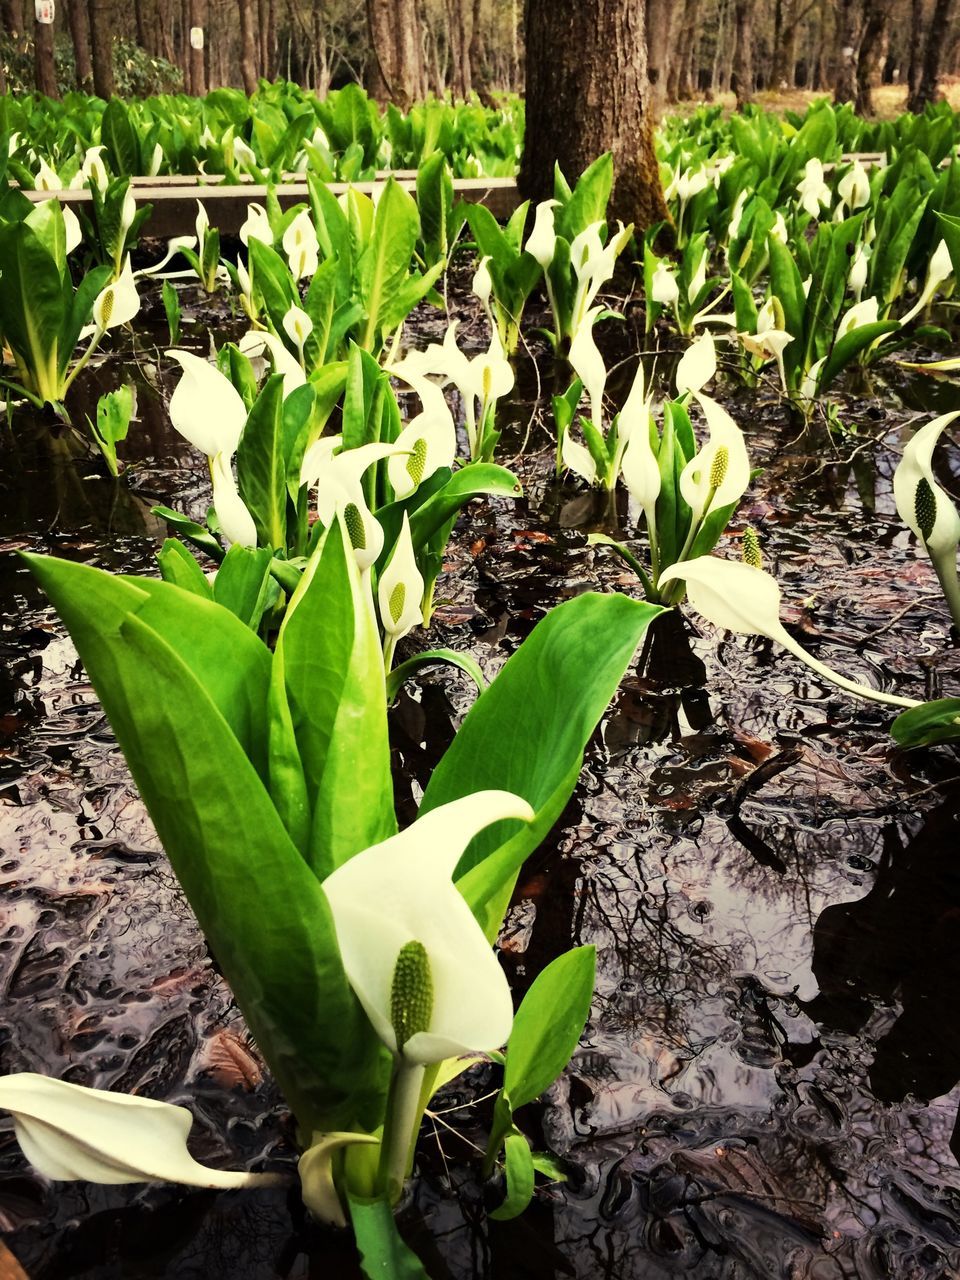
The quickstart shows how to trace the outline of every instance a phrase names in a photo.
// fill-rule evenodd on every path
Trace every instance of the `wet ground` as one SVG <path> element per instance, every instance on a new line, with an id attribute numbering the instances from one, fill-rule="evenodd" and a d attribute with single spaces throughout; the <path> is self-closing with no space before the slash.
<path id="1" fill-rule="evenodd" d="M 502 939 L 502 957 L 519 995 L 552 957 L 578 941 L 598 944 L 600 977 L 591 1019 L 573 1064 L 542 1106 L 526 1109 L 527 1132 L 562 1158 L 569 1173 L 515 1223 L 486 1223 L 470 1145 L 483 1131 L 491 1076 L 478 1069 L 448 1091 L 422 1133 L 420 1168 L 401 1225 L 437 1280 L 733 1278 L 948 1277 L 960 1274 L 960 1020 L 955 1013 L 960 966 L 960 761 L 947 749 L 902 754 L 892 746 L 884 707 L 849 700 L 764 641 L 716 635 L 706 624 L 673 615 L 659 626 L 589 746 L 580 784 L 555 831 L 525 870 Z M 23 546 L 148 574 L 164 527 L 149 511 L 157 500 L 201 515 L 209 497 L 203 467 L 167 425 L 156 375 L 159 305 L 151 306 L 134 357 L 112 358 L 79 389 L 90 403 L 126 369 L 139 381 L 141 422 L 122 452 L 129 470 L 119 483 L 62 437 L 21 414 L 0 444 L 0 1071 L 31 1070 L 189 1105 L 195 1116 L 193 1153 L 223 1167 L 280 1167 L 294 1163 L 287 1116 L 173 879 L 90 686 L 58 621 L 12 552 Z M 746 431 L 757 477 L 733 529 L 752 522 L 783 588 L 785 621 L 816 655 L 849 676 L 914 697 L 960 692 L 960 660 L 933 572 L 895 516 L 890 478 L 911 421 L 960 404 L 960 387 L 903 380 L 890 365 L 846 386 L 840 415 L 851 434 L 801 433 L 768 390 L 738 391 L 721 381 L 720 395 Z M 261 1280 L 356 1275 L 349 1240 L 307 1224 L 295 1192 L 204 1194 L 175 1188 L 50 1185 L 29 1171 L 6 1127 L 0 1135 L 0 1225 L 9 1248 L 33 1280 L 160 1277 Z M 469 649 L 491 676 L 552 604 L 586 589 L 637 590 L 624 565 L 585 543 L 590 528 L 630 534 L 629 512 L 553 479 L 548 404 L 556 373 L 542 354 L 538 367 L 525 355 L 501 450 L 527 486 L 524 501 L 474 503 L 454 532 L 433 635 L 415 644 Z M 471 697 L 457 673 L 430 673 L 406 689 L 393 714 L 399 792 L 404 818 Z M 231 324 L 201 308 L 184 341 L 203 351 L 206 322 L 229 333 Z M 960 493 L 958 453 L 942 449 L 942 483 Z M 629 328 L 611 343 L 625 354 L 644 344 Z"/>

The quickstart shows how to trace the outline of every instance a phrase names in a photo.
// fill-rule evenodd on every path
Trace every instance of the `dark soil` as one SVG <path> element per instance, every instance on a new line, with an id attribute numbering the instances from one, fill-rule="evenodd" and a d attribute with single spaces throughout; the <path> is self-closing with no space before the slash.
<path id="1" fill-rule="evenodd" d="M 661 622 L 590 745 L 579 787 L 554 831 L 522 875 L 500 945 L 518 997 L 551 958 L 574 943 L 597 943 L 600 975 L 591 1021 L 570 1070 L 525 1120 L 530 1136 L 563 1159 L 569 1180 L 546 1187 L 518 1222 L 487 1223 L 471 1145 L 483 1131 L 493 1070 L 477 1069 L 449 1089 L 422 1133 L 420 1167 L 400 1224 L 437 1280 L 733 1278 L 950 1277 L 960 1273 L 960 1028 L 956 994 L 960 979 L 960 763 L 949 749 L 900 753 L 890 739 L 888 709 L 848 699 L 764 641 L 719 635 L 695 617 L 672 614 Z M 193 1153 L 222 1167 L 294 1167 L 288 1119 L 166 862 L 95 696 L 57 619 L 13 553 L 0 556 L 0 1053 L 2 1073 L 30 1070 L 188 1105 L 195 1116 Z M 746 432 L 757 477 L 731 531 L 753 523 L 784 592 L 784 620 L 815 655 L 853 678 L 918 698 L 959 691 L 960 661 L 933 570 L 895 514 L 890 479 L 910 422 L 960 404 L 954 385 L 904 380 L 891 364 L 869 381 L 850 378 L 840 401 L 846 435 L 799 431 L 769 388 L 718 391 Z M 308 1225 L 295 1192 L 209 1194 L 162 1186 L 105 1187 L 46 1183 L 25 1165 L 8 1125 L 0 1136 L 0 1219 L 9 1247 L 32 1279 L 342 1277 L 356 1275 L 350 1240 Z M 407 643 L 469 649 L 491 676 L 550 606 L 587 589 L 638 591 L 623 563 L 585 542 L 594 527 L 631 535 L 628 513 L 552 476 L 549 394 L 558 389 L 552 361 L 523 354 L 500 455 L 524 480 L 524 500 L 473 503 L 452 538 L 433 632 Z M 157 379 L 158 351 L 166 345 L 158 291 L 138 331 L 139 352 L 111 357 L 78 388 L 77 420 L 124 371 L 139 383 L 141 422 L 125 448 L 126 476 L 117 483 L 65 436 L 19 412 L 0 444 L 1 550 L 39 549 L 124 571 L 151 574 L 164 527 L 149 511 L 157 500 L 201 516 L 209 497 L 204 465 L 169 428 Z M 472 696 L 460 674 L 436 670 L 409 685 L 392 713 L 398 790 L 404 821 Z M 206 303 L 183 332 L 196 351 L 242 328 Z M 944 486 L 960 492 L 956 449 L 941 449 Z M 608 327 L 624 358 L 642 345 L 642 332 Z M 416 318 L 416 341 L 439 338 L 444 323 L 434 313 Z M 480 341 L 483 329 L 469 305 L 453 305 Z"/>

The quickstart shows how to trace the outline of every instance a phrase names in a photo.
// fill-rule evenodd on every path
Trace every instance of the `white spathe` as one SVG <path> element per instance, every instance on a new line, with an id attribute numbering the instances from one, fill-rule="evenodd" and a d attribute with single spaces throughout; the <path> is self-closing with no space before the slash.
<path id="1" fill-rule="evenodd" d="M 556 239 L 554 208 L 560 203 L 556 198 L 538 203 L 533 228 L 524 247 L 526 251 L 536 260 L 545 272 L 551 264 L 556 250 Z"/>
<path id="2" fill-rule="evenodd" d="M 678 362 L 675 376 L 677 391 L 680 395 L 687 391 L 698 393 L 716 374 L 717 367 L 715 341 L 710 333 L 705 333 L 686 350 Z"/>
<path id="3" fill-rule="evenodd" d="M 670 307 L 675 307 L 679 300 L 679 286 L 675 275 L 665 260 L 660 260 L 652 276 L 651 281 L 650 297 L 653 302 Z"/>
<path id="4" fill-rule="evenodd" d="M 57 1181 L 81 1180 L 110 1185 L 150 1181 L 173 1182 L 192 1186 L 223 1189 L 257 1185 L 275 1185 L 288 1180 L 280 1175 L 213 1170 L 198 1163 L 188 1152 L 186 1142 L 193 1118 L 187 1109 L 151 1099 L 93 1089 L 31 1073 L 18 1073 L 0 1078 L 0 1107 L 12 1112 L 16 1136 L 26 1158 L 42 1175 Z"/>
<path id="5" fill-rule="evenodd" d="M 593 424 L 598 430 L 602 430 L 603 416 L 603 400 L 607 376 L 606 368 L 593 336 L 593 327 L 602 312 L 600 307 L 588 311 L 570 343 L 569 363 L 586 390 L 590 405 L 590 417 Z"/>
<path id="6" fill-rule="evenodd" d="M 239 231 L 241 242 L 247 247 L 252 238 L 272 247 L 274 239 L 268 215 L 265 208 L 260 204 L 251 202 L 247 207 L 247 216 Z"/>
<path id="7" fill-rule="evenodd" d="M 249 548 L 257 548 L 257 532 L 253 518 L 240 496 L 232 468 L 230 456 L 220 452 L 211 459 L 211 472 L 213 495 L 213 504 L 222 533 L 231 544 L 237 544 Z"/>
<path id="8" fill-rule="evenodd" d="M 922 427 L 907 444 L 894 474 L 893 487 L 896 506 L 901 519 L 928 548 L 933 556 L 955 553 L 960 537 L 960 516 L 953 501 L 935 479 L 932 467 L 933 452 L 943 431 L 960 416 L 960 412 L 955 411 L 937 417 Z M 918 486 L 925 481 L 929 489 L 934 503 L 934 518 L 929 529 L 929 537 L 924 535 L 917 513 Z"/>
<path id="9" fill-rule="evenodd" d="M 282 245 L 287 257 L 291 272 L 296 280 L 315 275 L 319 262 L 319 242 L 309 211 L 305 209 L 291 221 L 284 234 L 282 240 Z"/>
<path id="10" fill-rule="evenodd" d="M 651 419 L 650 400 L 646 392 L 642 362 L 638 367 L 631 390 L 619 416 L 618 427 L 620 438 L 626 442 L 621 462 L 621 472 L 631 497 L 644 511 L 649 519 L 661 490 L 661 477 L 657 459 L 652 447 L 650 429 Z"/>
<path id="11" fill-rule="evenodd" d="M 303 367 L 276 335 L 265 330 L 249 330 L 241 339 L 238 345 L 240 351 L 252 359 L 262 358 L 264 351 L 269 353 L 273 366 L 274 372 L 282 374 L 284 381 L 283 393 L 285 398 L 307 381 Z"/>
<path id="12" fill-rule="evenodd" d="M 96 331 L 101 335 L 108 330 L 129 322 L 136 316 L 140 308 L 140 298 L 136 287 L 129 255 L 120 276 L 105 287 L 98 296 L 93 305 L 93 319 Z"/>
<path id="13" fill-rule="evenodd" d="M 777 581 L 765 570 L 740 562 L 707 555 L 673 565 L 660 575 L 660 586 L 673 581 L 685 581 L 690 606 L 715 626 L 740 634 L 764 636 L 781 645 L 817 674 L 853 694 L 890 705 L 905 707 L 918 705 L 915 701 L 884 693 L 847 679 L 813 657 L 786 631 L 779 619 L 781 596 Z"/>
<path id="14" fill-rule="evenodd" d="M 399 640 L 423 620 L 422 605 L 425 584 L 417 564 L 410 531 L 409 517 L 405 510 L 401 531 L 388 562 L 378 580 L 378 605 L 383 630 Z"/>
<path id="15" fill-rule="evenodd" d="M 818 218 L 822 207 L 829 207 L 832 198 L 830 189 L 824 179 L 823 163 L 819 158 L 813 157 L 807 161 L 802 178 L 797 187 L 800 204 L 811 217 Z"/>
<path id="16" fill-rule="evenodd" d="M 514 1011 L 507 978 L 480 926 L 451 878 L 470 839 L 493 822 L 505 819 L 532 820 L 535 814 L 526 800 L 505 791 L 481 791 L 424 813 L 407 830 L 356 855 L 328 876 L 322 885 L 331 908 L 345 973 L 377 1035 L 390 1050 L 410 1063 L 433 1064 L 464 1053 L 495 1049 L 507 1041 Z M 400 951 L 411 942 L 419 942 L 426 952 L 432 983 L 432 1003 L 427 1026 L 398 1046 L 391 1010 L 394 973 Z"/>
<path id="17" fill-rule="evenodd" d="M 247 419 L 247 409 L 241 396 L 232 383 L 211 363 L 189 352 L 170 350 L 166 354 L 180 364 L 184 373 L 174 392 L 169 405 L 170 418 L 176 430 L 187 440 L 211 459 L 221 453 L 230 457 L 234 454 Z"/>
<path id="18" fill-rule="evenodd" d="M 706 443 L 683 469 L 679 482 L 681 494 L 691 509 L 694 524 L 712 511 L 738 502 L 750 482 L 750 464 L 742 431 L 722 406 L 707 395 L 699 394 L 697 398 L 707 419 L 709 437 Z"/>

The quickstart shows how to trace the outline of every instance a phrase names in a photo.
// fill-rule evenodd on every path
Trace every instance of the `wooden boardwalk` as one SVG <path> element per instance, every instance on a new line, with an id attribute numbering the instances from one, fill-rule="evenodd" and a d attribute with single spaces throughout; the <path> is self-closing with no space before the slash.
<path id="1" fill-rule="evenodd" d="M 254 183 L 234 184 L 191 178 L 132 178 L 132 189 L 138 205 L 150 204 L 154 208 L 142 234 L 165 239 L 192 234 L 195 226 L 198 199 L 204 205 L 212 226 L 225 234 L 237 234 L 247 217 L 249 203 L 264 203 L 268 192 L 267 186 Z M 454 196 L 468 203 L 482 203 L 499 219 L 507 219 L 521 201 L 513 178 L 478 178 L 454 180 Z M 50 191 L 26 191 L 26 196 L 37 203 L 56 198 L 65 206 L 77 209 L 89 205 L 92 198 L 89 189 Z M 274 190 L 282 208 L 310 200 L 306 181 L 299 175 L 296 180 L 276 184 Z M 385 178 L 374 182 L 330 183 L 328 188 L 336 195 L 344 194 L 350 186 L 369 195 L 384 185 Z M 415 191 L 416 175 L 407 172 L 393 175 L 406 190 Z"/>

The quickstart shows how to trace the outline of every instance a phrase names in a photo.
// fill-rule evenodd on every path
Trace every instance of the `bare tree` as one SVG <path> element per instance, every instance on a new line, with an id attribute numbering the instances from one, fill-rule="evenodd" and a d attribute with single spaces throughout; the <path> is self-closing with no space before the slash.
<path id="1" fill-rule="evenodd" d="M 570 5 L 558 5 L 555 0 L 526 0 L 526 140 L 519 183 L 525 195 L 538 199 L 552 195 L 555 161 L 572 182 L 599 154 L 609 150 L 613 154 L 615 180 L 610 209 L 611 216 L 635 223 L 640 230 L 668 218 L 653 143 L 653 117 L 648 107 L 648 91 L 644 7 L 633 0 L 582 0 Z"/>
<path id="2" fill-rule="evenodd" d="M 909 111 L 921 112 L 927 104 L 935 100 L 937 96 L 942 55 L 948 30 L 954 14 L 955 0 L 935 0 L 932 19 L 929 25 L 919 79 L 915 91 L 911 92 L 907 105 Z"/>

